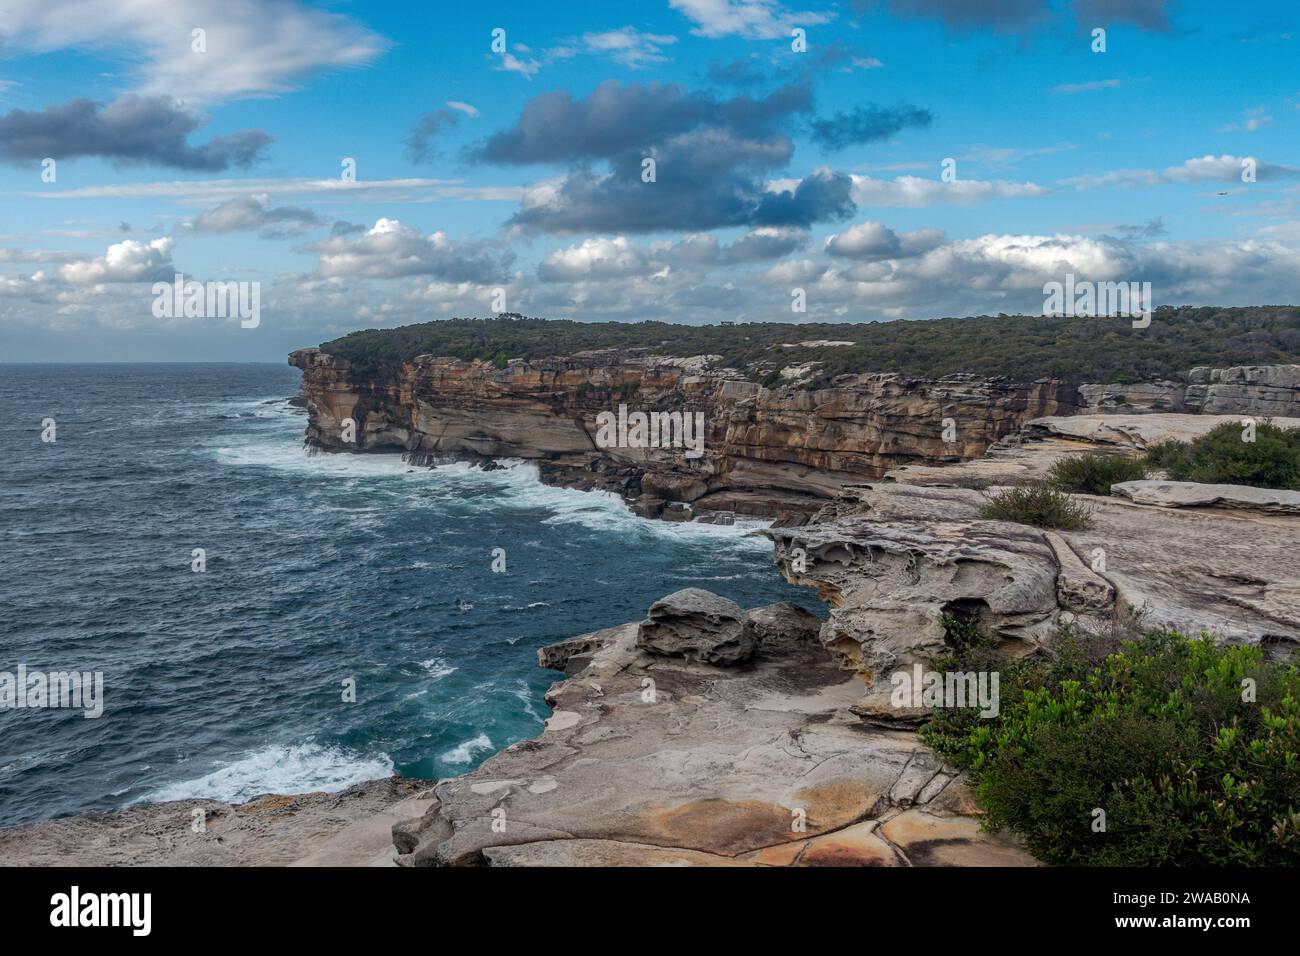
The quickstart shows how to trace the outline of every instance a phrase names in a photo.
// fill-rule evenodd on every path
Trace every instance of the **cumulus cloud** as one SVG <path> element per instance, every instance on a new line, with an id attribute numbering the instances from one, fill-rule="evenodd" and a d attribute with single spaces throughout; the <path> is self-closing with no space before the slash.
<path id="1" fill-rule="evenodd" d="M 850 177 L 823 169 L 799 181 L 769 187 L 766 173 L 789 165 L 794 145 L 783 129 L 791 119 L 812 110 L 811 87 L 805 82 L 787 84 L 760 98 L 743 95 L 724 100 L 707 93 L 692 93 L 675 84 L 621 84 L 607 80 L 583 100 L 562 91 L 544 94 L 528 101 L 514 126 L 497 132 L 471 152 L 472 158 L 504 164 L 569 163 L 566 175 L 534 185 L 525 195 L 511 224 L 526 230 L 558 233 L 705 230 L 728 226 L 798 226 L 843 218 L 853 212 Z M 647 159 L 653 160 L 653 177 L 645 176 Z"/>
<path id="2" fill-rule="evenodd" d="M 676 242 L 661 241 L 642 245 L 635 244 L 625 236 L 588 238 L 576 245 L 554 251 L 538 266 L 537 274 L 543 281 L 552 283 L 624 279 L 641 276 L 665 277 L 675 270 L 684 270 L 700 279 L 710 269 L 725 265 L 749 263 L 778 259 L 805 246 L 810 236 L 805 230 L 785 227 L 760 227 L 748 231 L 730 244 L 722 244 L 715 235 L 700 233 L 688 235 Z"/>
<path id="3" fill-rule="evenodd" d="M 164 237 L 146 244 L 130 239 L 109 246 L 104 256 L 66 264 L 60 267 L 57 274 L 62 281 L 74 285 L 92 285 L 104 283 L 123 283 L 152 282 L 162 280 L 171 281 L 175 272 L 171 256 L 175 241 L 170 237 Z"/>
<path id="4" fill-rule="evenodd" d="M 902 258 L 918 255 L 933 249 L 943 241 L 944 235 L 940 229 L 924 229 L 900 234 L 877 221 L 867 221 L 852 226 L 843 232 L 829 236 L 825 242 L 825 250 L 832 256 L 864 260 Z"/>
<path id="5" fill-rule="evenodd" d="M 382 218 L 354 240 L 345 235 L 334 236 L 310 247 L 319 256 L 318 273 L 325 277 L 393 278 L 418 275 L 432 276 L 444 281 L 488 284 L 500 281 L 508 272 L 511 255 L 495 243 L 451 240 L 441 231 L 425 236 L 396 220 Z"/>
<path id="6" fill-rule="evenodd" d="M 627 238 L 621 236 L 610 239 L 593 238 L 585 240 L 580 245 L 554 251 L 538 266 L 538 274 L 544 281 L 557 282 L 591 279 L 625 278 L 629 276 L 646 274 L 651 268 L 651 256 L 649 250 L 632 244 Z"/>
<path id="7" fill-rule="evenodd" d="M 1043 303 L 1042 285 L 1073 273 L 1077 280 L 1151 282 L 1156 303 L 1212 302 L 1226 304 L 1257 304 L 1288 300 L 1295 270 L 1300 263 L 1300 248 L 1292 244 L 1266 240 L 1184 243 L 1134 243 L 1116 238 L 1094 238 L 1076 235 L 991 235 L 940 242 L 918 255 L 852 260 L 844 266 L 824 267 L 816 276 L 804 276 L 810 312 L 844 306 L 874 317 L 910 317 L 1002 311 L 1040 313 Z M 772 274 L 774 282 L 791 282 L 791 276 Z"/>
<path id="8" fill-rule="evenodd" d="M 190 226 L 194 231 L 216 233 L 247 231 L 257 231 L 262 238 L 277 239 L 297 236 L 329 224 L 310 209 L 292 206 L 272 207 L 266 194 L 234 198 L 200 214 Z M 346 222 L 333 225 L 347 227 Z"/>
<path id="9" fill-rule="evenodd" d="M 748 232 L 723 250 L 724 261 L 736 262 L 751 261 L 781 258 L 804 247 L 809 240 L 809 234 L 803 229 L 788 227 L 759 227 Z"/>
<path id="10" fill-rule="evenodd" d="M 168 96 L 194 103 L 214 102 L 231 98 L 265 95 L 292 90 L 303 79 L 324 69 L 357 66 L 371 61 L 388 46 L 385 40 L 346 17 L 291 0 L 135 0 L 129 3 L 79 3 L 72 9 L 43 0 L 7 0 L 0 8 L 0 32 L 15 49 L 39 53 L 67 49 L 106 49 L 127 54 L 127 61 L 136 64 L 137 91 L 147 96 Z M 206 53 L 192 52 L 192 29 L 205 29 Z"/>
<path id="11" fill-rule="evenodd" d="M 201 117 L 167 97 L 126 95 L 106 105 L 79 98 L 35 112 L 16 109 L 0 118 L 0 158 L 12 163 L 38 161 L 48 156 L 59 160 L 96 156 L 123 165 L 160 165 L 191 171 L 221 171 L 233 167 L 246 168 L 258 160 L 273 137 L 260 130 L 248 130 L 212 139 L 203 145 L 191 145 L 188 137 L 206 122 Z"/>

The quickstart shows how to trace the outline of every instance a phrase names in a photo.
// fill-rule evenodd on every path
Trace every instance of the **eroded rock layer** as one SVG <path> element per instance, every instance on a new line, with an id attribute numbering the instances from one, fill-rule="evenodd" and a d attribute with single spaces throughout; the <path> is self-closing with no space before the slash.
<path id="1" fill-rule="evenodd" d="M 1021 385 L 960 375 L 938 380 L 914 380 L 891 374 L 843 375 L 831 389 L 764 388 L 731 369 L 714 367 L 709 355 L 688 359 L 657 357 L 634 351 L 601 351 L 542 361 L 513 361 L 505 366 L 424 355 L 404 364 L 396 381 L 377 381 L 354 374 L 347 361 L 312 348 L 292 352 L 289 363 L 302 369 L 309 412 L 308 443 L 333 451 L 401 450 L 419 461 L 507 457 L 537 461 L 543 480 L 576 487 L 610 489 L 637 501 L 638 514 L 659 517 L 669 502 L 686 503 L 665 516 L 687 518 L 712 511 L 770 516 L 814 509 L 847 484 L 878 476 L 899 464 L 956 461 L 981 456 L 987 447 L 1033 418 L 1075 411 L 1077 390 L 1054 380 Z M 599 447 L 597 415 L 618 412 L 621 405 L 629 412 L 703 414 L 703 454 L 689 457 L 683 448 Z M 346 441 L 345 420 L 355 424 L 355 441 Z"/>

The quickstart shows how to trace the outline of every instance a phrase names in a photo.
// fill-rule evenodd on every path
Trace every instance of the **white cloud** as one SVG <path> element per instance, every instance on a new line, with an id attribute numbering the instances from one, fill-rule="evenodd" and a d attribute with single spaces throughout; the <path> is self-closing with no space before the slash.
<path id="1" fill-rule="evenodd" d="M 1206 182 L 1241 182 L 1243 163 L 1248 157 L 1206 155 L 1163 170 L 1139 169 L 1116 170 L 1106 173 L 1074 177 L 1062 180 L 1061 184 L 1081 190 L 1102 187 L 1127 187 Z M 1266 163 L 1255 160 L 1255 171 L 1258 181 L 1300 177 L 1300 167 Z"/>
<path id="2" fill-rule="evenodd" d="M 596 33 L 587 33 L 582 36 L 581 43 L 587 53 L 606 55 L 622 65 L 635 69 L 668 61 L 661 48 L 678 42 L 675 36 L 644 33 L 629 25 L 619 29 Z"/>
<path id="3" fill-rule="evenodd" d="M 525 196 L 525 187 L 506 186 L 471 187 L 458 180 L 416 178 L 387 180 L 361 180 L 285 178 L 281 179 L 236 179 L 163 181 L 115 184 L 25 193 L 30 198 L 59 199 L 122 198 L 169 198 L 188 203 L 201 204 L 240 197 L 252 193 L 270 196 L 324 196 L 333 202 L 369 202 L 381 197 L 389 201 L 424 202 L 449 199 L 518 201 Z"/>
<path id="4" fill-rule="evenodd" d="M 1118 79 L 1107 79 L 1069 84 L 1063 84 L 1052 87 L 1051 92 L 1059 94 L 1073 94 L 1097 91 L 1107 89 L 1119 88 L 1123 83 Z"/>
<path id="5" fill-rule="evenodd" d="M 921 254 L 939 245 L 945 237 L 941 229 L 923 229 L 900 234 L 876 221 L 867 221 L 852 226 L 843 232 L 829 236 L 824 243 L 826 252 L 832 256 L 865 260 L 902 258 Z"/>
<path id="6" fill-rule="evenodd" d="M 346 17 L 319 10 L 294 0 L 142 0 L 131 2 L 7 0 L 0 7 L 0 32 L 16 49 L 44 52 L 67 49 L 101 49 L 125 52 L 136 66 L 137 93 L 172 96 L 190 103 L 209 103 L 234 98 L 268 95 L 290 91 L 313 73 L 330 68 L 359 66 L 372 60 L 386 48 L 387 41 Z M 193 52 L 191 38 L 193 29 L 206 30 L 206 53 Z"/>
<path id="7" fill-rule="evenodd" d="M 697 23 L 692 33 L 705 37 L 716 38 L 734 35 L 749 39 L 764 39 L 789 38 L 793 27 L 807 27 L 826 23 L 831 20 L 831 16 L 819 13 L 786 11 L 776 0 L 669 0 L 669 5 Z"/>
<path id="8" fill-rule="evenodd" d="M 580 279 L 605 279 L 647 274 L 657 268 L 652 265 L 648 249 L 634 245 L 622 236 L 611 239 L 593 238 L 585 240 L 579 245 L 557 250 L 549 255 L 538 267 L 539 277 L 546 281 L 570 282 Z"/>
<path id="9" fill-rule="evenodd" d="M 923 207 L 944 204 L 970 205 L 996 198 L 1040 197 L 1051 193 L 1050 189 L 1031 182 L 989 181 L 959 178 L 951 183 L 939 179 L 901 176 L 888 181 L 861 175 L 853 175 L 852 198 L 859 207 L 868 206 Z"/>
<path id="10" fill-rule="evenodd" d="M 498 71 L 513 72 L 518 73 L 526 78 L 530 79 L 539 72 L 543 64 L 537 59 L 521 59 L 508 51 L 494 56 L 500 63 L 495 67 Z"/>
<path id="11" fill-rule="evenodd" d="M 433 276 L 445 281 L 487 284 L 499 281 L 505 271 L 505 264 L 510 257 L 499 245 L 491 243 L 453 240 L 440 230 L 426 237 L 395 219 L 379 218 L 371 228 L 355 238 L 336 236 L 310 247 L 319 254 L 318 273 L 325 277 L 391 278 L 421 275 Z"/>
<path id="12" fill-rule="evenodd" d="M 1231 123 L 1218 128 L 1217 132 L 1225 133 L 1238 132 L 1255 132 L 1268 127 L 1273 123 L 1273 117 L 1267 114 L 1266 109 L 1261 106 L 1243 111 L 1241 123 Z"/>
<path id="13" fill-rule="evenodd" d="M 145 244 L 129 239 L 109 246 L 104 256 L 66 264 L 60 267 L 57 274 L 61 280 L 73 285 L 92 285 L 104 283 L 127 283 L 169 280 L 175 275 L 171 257 L 174 241 L 171 237 L 164 237 Z"/>

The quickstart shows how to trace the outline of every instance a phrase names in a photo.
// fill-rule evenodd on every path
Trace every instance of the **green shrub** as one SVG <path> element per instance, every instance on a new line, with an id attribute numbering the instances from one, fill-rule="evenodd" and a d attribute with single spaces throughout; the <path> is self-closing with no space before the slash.
<path id="1" fill-rule="evenodd" d="M 1045 528 L 1068 530 L 1082 530 L 1091 526 L 1090 513 L 1087 508 L 1073 501 L 1069 495 L 1041 482 L 1003 489 L 988 496 L 988 503 L 980 513 L 984 519 L 1010 521 Z"/>
<path id="2" fill-rule="evenodd" d="M 1266 420 L 1255 425 L 1254 441 L 1243 441 L 1245 426 L 1235 422 L 1225 422 L 1189 443 L 1171 441 L 1158 444 L 1148 449 L 1147 461 L 1153 466 L 1164 469 L 1172 480 L 1246 485 L 1267 488 L 1300 490 L 1300 429 L 1279 427 Z"/>
<path id="3" fill-rule="evenodd" d="M 1066 631 L 1051 653 L 1001 664 L 999 716 L 981 720 L 975 711 L 942 711 L 921 731 L 926 742 L 950 761 L 969 771 L 989 830 L 1006 827 L 1024 837 L 1028 850 L 1043 861 L 1060 865 L 1279 866 L 1300 864 L 1300 672 L 1292 665 L 1266 661 L 1258 647 L 1219 647 L 1207 636 L 1192 640 L 1173 632 L 1151 632 L 1110 652 L 1103 640 Z M 1094 809 L 1105 810 L 1105 831 L 1094 831 Z M 1245 677 L 1256 682 L 1253 699 L 1242 689 Z"/>
<path id="4" fill-rule="evenodd" d="M 752 381 L 761 381 L 776 366 L 817 362 L 816 385 L 828 388 L 839 374 L 894 371 L 905 377 L 935 378 L 959 372 L 1030 382 L 1047 376 L 1073 382 L 1123 383 L 1168 378 L 1192 367 L 1300 363 L 1300 309 L 1293 306 L 1159 308 L 1150 327 L 1138 330 L 1112 318 L 1004 315 L 957 317 L 919 321 L 863 322 L 857 314 L 835 323 L 743 322 L 730 326 L 652 322 L 547 320 L 508 314 L 481 319 L 452 318 L 387 329 L 365 329 L 322 344 L 323 351 L 351 361 L 358 377 L 397 378 L 403 362 L 422 354 L 487 360 L 499 353 L 531 360 L 600 348 L 642 348 L 677 356 L 716 354 Z M 854 342 L 851 346 L 824 348 L 799 346 L 799 342 L 821 339 Z"/>
<path id="5" fill-rule="evenodd" d="M 1111 494 L 1111 484 L 1144 479 L 1148 466 L 1141 460 L 1115 455 L 1088 454 L 1063 458 L 1054 463 L 1049 472 L 1047 482 L 1062 491 L 1105 496 Z"/>

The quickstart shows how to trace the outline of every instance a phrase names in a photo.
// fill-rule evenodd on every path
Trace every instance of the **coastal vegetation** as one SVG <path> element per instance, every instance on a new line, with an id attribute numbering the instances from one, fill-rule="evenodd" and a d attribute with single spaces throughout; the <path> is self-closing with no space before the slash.
<path id="1" fill-rule="evenodd" d="M 1151 446 L 1146 457 L 1152 467 L 1164 469 L 1172 480 L 1209 483 L 1245 485 L 1273 489 L 1300 490 L 1300 428 L 1282 428 L 1266 420 L 1251 426 L 1227 421 L 1191 442 L 1170 441 Z"/>
<path id="2" fill-rule="evenodd" d="M 1300 673 L 1294 665 L 1267 660 L 1260 646 L 1217 646 L 1212 639 L 1156 629 L 1127 640 L 1065 630 L 1049 651 L 1017 660 L 1000 660 L 994 641 L 971 624 L 955 623 L 949 630 L 950 654 L 939 664 L 953 670 L 1000 670 L 1000 709 L 996 717 L 982 719 L 974 708 L 939 711 L 921 733 L 928 744 L 971 776 L 987 830 L 1010 828 L 1036 857 L 1052 865 L 1119 866 L 1294 866 L 1300 863 Z"/>
<path id="3" fill-rule="evenodd" d="M 583 322 L 505 314 L 490 318 L 453 318 L 388 329 L 365 329 L 322 344 L 322 350 L 349 360 L 358 374 L 394 378 L 403 363 L 423 354 L 482 360 L 503 367 L 511 358 L 540 359 L 596 349 L 641 349 L 673 356 L 713 354 L 755 381 L 778 384 L 780 368 L 811 362 L 818 364 L 802 387 L 823 387 L 844 373 L 893 372 L 925 379 L 960 373 L 1006 377 L 1022 383 L 1050 377 L 1074 383 L 1127 383 L 1174 377 L 1197 365 L 1280 364 L 1300 362 L 1300 307 L 1264 306 L 1243 308 L 1189 307 L 1156 309 L 1150 327 L 1135 330 L 1125 319 L 1012 315 L 983 316 L 874 323 L 805 323 L 747 322 L 728 325 L 690 325 L 660 322 Z"/>
<path id="4" fill-rule="evenodd" d="M 987 495 L 988 502 L 981 512 L 981 518 L 1020 523 L 1042 528 L 1066 530 L 1084 530 L 1091 526 L 1090 514 L 1087 508 L 1071 499 L 1070 495 L 1053 487 L 1044 480 L 1000 489 Z"/>
<path id="5" fill-rule="evenodd" d="M 1147 466 L 1144 461 L 1119 455 L 1086 454 L 1066 457 L 1055 462 L 1049 470 L 1047 481 L 1052 486 L 1062 491 L 1102 496 L 1109 495 L 1113 484 L 1129 481 L 1140 480 L 1146 477 Z"/>

